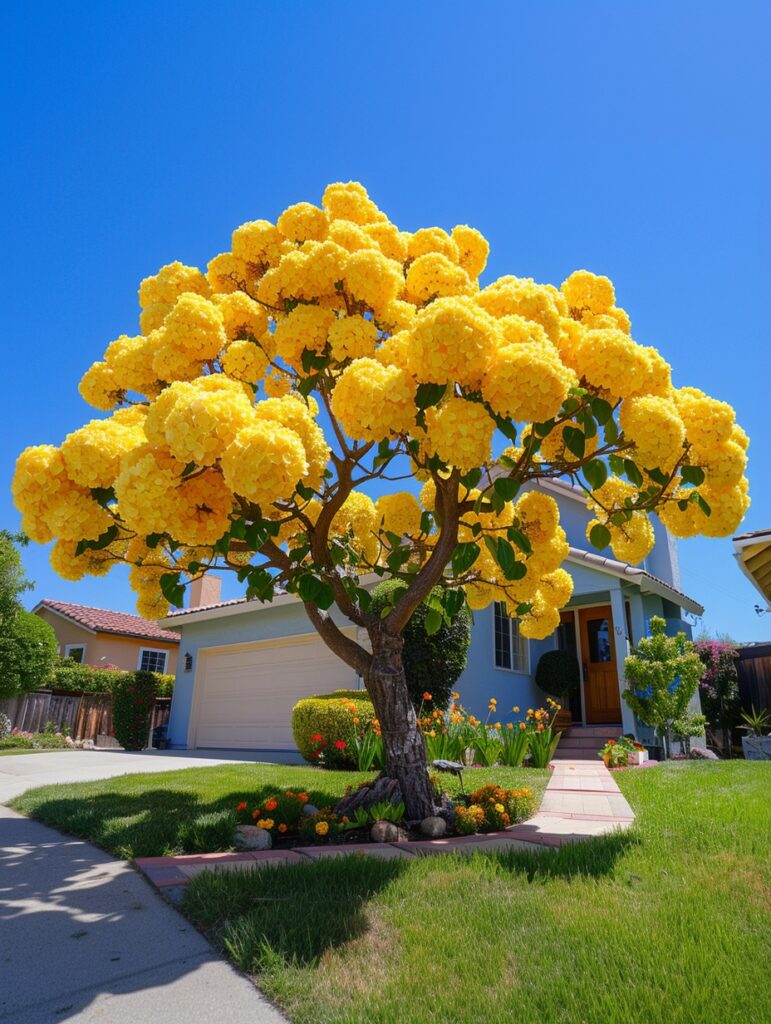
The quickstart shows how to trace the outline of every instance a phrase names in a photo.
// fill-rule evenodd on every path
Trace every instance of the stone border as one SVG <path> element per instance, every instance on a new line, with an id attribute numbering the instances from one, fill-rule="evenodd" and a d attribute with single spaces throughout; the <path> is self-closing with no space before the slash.
<path id="1" fill-rule="evenodd" d="M 631 827 L 635 816 L 604 763 L 560 759 L 550 765 L 552 774 L 538 812 L 527 821 L 510 827 L 502 832 L 385 844 L 369 843 L 296 847 L 291 849 L 143 858 L 136 858 L 135 865 L 159 891 L 186 885 L 204 870 L 241 870 L 253 867 L 314 862 L 323 859 L 349 855 L 370 856 L 389 859 L 444 853 L 515 849 L 541 852 L 546 849 L 556 850 L 564 843 L 579 841 Z"/>

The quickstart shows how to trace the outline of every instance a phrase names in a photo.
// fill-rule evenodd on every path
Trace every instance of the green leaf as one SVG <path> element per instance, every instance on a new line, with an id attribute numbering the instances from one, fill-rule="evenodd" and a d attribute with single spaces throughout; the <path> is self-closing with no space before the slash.
<path id="1" fill-rule="evenodd" d="M 704 470 L 698 466 L 683 466 L 681 469 L 681 475 L 684 483 L 691 484 L 698 487 L 704 482 L 705 478 Z"/>
<path id="2" fill-rule="evenodd" d="M 183 478 L 188 476 L 194 472 L 196 468 L 196 462 L 188 462 L 185 466 L 181 475 Z"/>
<path id="3" fill-rule="evenodd" d="M 465 591 L 461 588 L 445 591 L 444 605 L 447 616 L 451 621 L 459 613 L 465 602 Z"/>
<path id="4" fill-rule="evenodd" d="M 443 621 L 443 617 L 441 613 L 435 609 L 430 608 L 425 615 L 424 624 L 425 631 L 428 636 L 434 635 L 441 628 Z"/>
<path id="5" fill-rule="evenodd" d="M 146 536 L 145 543 L 148 548 L 152 549 L 156 548 L 162 539 L 164 535 L 161 533 L 153 533 Z"/>
<path id="6" fill-rule="evenodd" d="M 404 546 L 396 549 L 386 558 L 386 562 L 392 572 L 398 572 L 404 563 L 411 557 L 411 548 Z"/>
<path id="7" fill-rule="evenodd" d="M 507 502 L 495 489 L 487 496 L 490 504 L 494 512 L 498 515 L 503 511 Z"/>
<path id="8" fill-rule="evenodd" d="M 473 542 L 459 543 L 453 552 L 451 561 L 453 572 L 456 577 L 460 576 L 470 568 L 476 561 L 480 553 L 480 549 L 479 545 Z"/>
<path id="9" fill-rule="evenodd" d="M 540 438 L 544 438 L 549 435 L 554 428 L 555 422 L 553 418 L 546 421 L 534 423 L 533 426 L 533 430 L 536 437 Z"/>
<path id="10" fill-rule="evenodd" d="M 624 470 L 627 477 L 634 485 L 638 487 L 642 486 L 644 479 L 642 473 L 635 463 L 635 462 L 629 459 L 624 459 Z"/>
<path id="11" fill-rule="evenodd" d="M 532 603 L 522 603 L 517 606 L 516 611 L 517 616 L 522 616 L 527 614 L 532 611 L 533 606 Z"/>
<path id="12" fill-rule="evenodd" d="M 314 389 L 318 385 L 320 378 L 317 374 L 303 378 L 300 382 L 297 389 L 303 397 L 307 397 Z"/>
<path id="13" fill-rule="evenodd" d="M 613 444 L 618 440 L 619 434 L 619 430 L 615 420 L 611 417 L 604 426 L 604 438 L 606 444 Z"/>
<path id="14" fill-rule="evenodd" d="M 649 477 L 656 483 L 662 487 L 666 485 L 668 481 L 668 477 L 664 472 L 657 468 L 647 470 Z"/>
<path id="15" fill-rule="evenodd" d="M 595 418 L 600 425 L 605 425 L 611 419 L 613 411 L 611 404 L 602 398 L 596 397 L 591 400 L 591 407 Z"/>
<path id="16" fill-rule="evenodd" d="M 579 459 L 583 459 L 585 452 L 585 436 L 583 432 L 577 428 L 569 426 L 565 426 L 563 433 L 563 437 L 565 444 L 569 451 Z"/>
<path id="17" fill-rule="evenodd" d="M 561 409 L 561 414 L 569 416 L 576 412 L 580 405 L 580 403 L 578 399 L 574 397 L 568 397 L 563 403 Z"/>
<path id="18" fill-rule="evenodd" d="M 461 485 L 470 490 L 474 489 L 482 478 L 482 471 L 476 467 L 460 478 Z"/>
<path id="19" fill-rule="evenodd" d="M 431 531 L 433 523 L 433 516 L 431 512 L 426 510 L 422 513 L 420 521 L 420 529 L 421 533 L 428 535 Z"/>
<path id="20" fill-rule="evenodd" d="M 309 501 L 313 498 L 315 493 L 313 488 L 298 482 L 295 488 L 296 492 L 304 501 Z"/>
<path id="21" fill-rule="evenodd" d="M 515 553 L 510 543 L 502 537 L 497 538 L 496 553 L 496 561 L 503 571 L 506 578 L 513 580 L 520 579 L 526 574 L 526 568 L 524 563 L 517 561 Z"/>
<path id="22" fill-rule="evenodd" d="M 624 461 L 619 455 L 611 454 L 608 458 L 608 462 L 611 470 L 615 475 L 619 476 L 623 474 L 624 470 Z"/>
<path id="23" fill-rule="evenodd" d="M 505 502 L 509 502 L 516 496 L 520 489 L 520 482 L 509 477 L 497 477 L 494 482 L 494 490 Z"/>
<path id="24" fill-rule="evenodd" d="M 415 402 L 418 409 L 422 411 L 436 405 L 443 397 L 447 388 L 446 384 L 423 383 L 418 386 L 415 397 Z"/>
<path id="25" fill-rule="evenodd" d="M 119 531 L 117 525 L 113 524 L 102 534 L 96 540 L 80 540 L 76 548 L 76 555 L 81 555 L 87 550 L 103 550 L 118 537 Z"/>
<path id="26" fill-rule="evenodd" d="M 90 489 L 92 497 L 101 505 L 104 507 L 116 499 L 114 488 L 110 487 L 98 487 Z"/>
<path id="27" fill-rule="evenodd" d="M 608 547 L 611 539 L 611 534 L 607 527 L 597 522 L 591 529 L 589 537 L 591 543 L 596 549 L 601 551 Z"/>
<path id="28" fill-rule="evenodd" d="M 184 600 L 185 587 L 180 584 L 180 572 L 168 572 L 161 575 L 159 582 L 160 588 L 162 593 L 168 602 L 175 607 L 182 607 Z"/>
<path id="29" fill-rule="evenodd" d="M 697 503 L 702 512 L 708 517 L 711 516 L 711 507 L 701 495 L 699 494 L 697 498 Z"/>
<path id="30" fill-rule="evenodd" d="M 532 546 L 526 534 L 517 528 L 513 526 L 507 530 L 507 538 L 511 541 L 525 554 L 530 554 L 532 550 Z"/>
<path id="31" fill-rule="evenodd" d="M 493 418 L 496 425 L 503 435 L 514 444 L 517 438 L 517 431 L 515 426 L 510 419 L 503 417 L 498 414 L 493 413 Z"/>
<path id="32" fill-rule="evenodd" d="M 607 467 L 604 462 L 599 459 L 595 459 L 586 463 L 583 467 L 583 473 L 592 490 L 597 490 L 606 482 L 608 475 Z"/>
<path id="33" fill-rule="evenodd" d="M 298 592 L 302 600 L 305 602 L 316 604 L 319 608 L 326 609 L 330 607 L 334 600 L 333 592 L 331 586 L 311 574 L 306 574 L 300 577 L 298 584 Z"/>

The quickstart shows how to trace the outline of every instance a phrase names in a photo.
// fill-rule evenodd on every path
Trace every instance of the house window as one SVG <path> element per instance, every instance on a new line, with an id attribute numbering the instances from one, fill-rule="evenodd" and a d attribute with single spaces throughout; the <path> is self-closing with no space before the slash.
<path id="1" fill-rule="evenodd" d="M 64 657 L 70 659 L 79 664 L 84 663 L 86 650 L 86 644 L 66 644 L 64 650 Z"/>
<path id="2" fill-rule="evenodd" d="M 166 664 L 167 652 L 162 650 L 141 648 L 138 668 L 142 671 L 156 672 L 161 674 L 165 672 Z"/>
<path id="3" fill-rule="evenodd" d="M 494 644 L 495 664 L 497 668 L 525 674 L 529 673 L 529 651 L 527 638 L 520 636 L 518 621 L 509 617 L 504 603 L 496 602 L 494 608 Z"/>

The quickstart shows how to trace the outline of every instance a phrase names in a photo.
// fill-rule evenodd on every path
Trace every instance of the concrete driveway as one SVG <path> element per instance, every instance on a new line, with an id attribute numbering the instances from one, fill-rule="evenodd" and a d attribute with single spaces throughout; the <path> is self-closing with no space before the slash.
<path id="1" fill-rule="evenodd" d="M 206 767 L 221 764 L 254 763 L 267 760 L 258 753 L 240 752 L 234 756 L 203 750 L 191 751 L 153 751 L 131 752 L 116 750 L 75 751 L 0 756 L 0 804 L 5 803 L 29 789 L 50 784 L 90 781 L 133 773 L 160 772 L 195 767 Z"/>

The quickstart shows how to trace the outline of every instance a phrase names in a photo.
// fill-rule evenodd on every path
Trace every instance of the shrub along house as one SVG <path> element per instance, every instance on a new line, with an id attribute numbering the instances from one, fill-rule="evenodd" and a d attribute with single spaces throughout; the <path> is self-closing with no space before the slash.
<path id="1" fill-rule="evenodd" d="M 557 631 L 544 641 L 529 641 L 519 636 L 517 625 L 499 604 L 474 613 L 467 667 L 455 686 L 465 707 L 484 720 L 489 699 L 495 696 L 502 720 L 512 716 L 511 707 L 538 707 L 545 697 L 533 681 L 538 660 L 544 652 L 558 648 L 573 652 L 582 668 L 581 688 L 572 708 L 574 721 L 635 732 L 634 716 L 621 699 L 624 660 L 631 646 L 645 634 L 647 620 L 655 614 L 666 619 L 668 632 L 692 632 L 683 614 L 702 615 L 703 607 L 680 591 L 676 547 L 660 523 L 655 521 L 657 544 L 639 568 L 585 549 L 585 530 L 590 517 L 581 492 L 562 482 L 544 481 L 539 485 L 556 499 L 571 548 L 565 568 L 574 579 L 574 592 Z M 160 625 L 181 632 L 180 657 L 169 726 L 171 747 L 252 750 L 282 761 L 297 758 L 290 723 L 292 707 L 300 698 L 333 690 L 362 688 L 361 680 L 326 647 L 309 622 L 301 602 L 293 595 L 279 595 L 271 605 L 243 599 L 221 602 L 217 578 L 206 577 L 191 588 L 191 607 L 170 614 Z M 357 636 L 357 628 L 332 609 L 337 621 L 351 636 Z"/>

